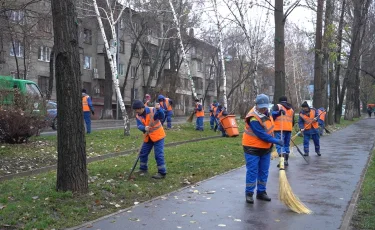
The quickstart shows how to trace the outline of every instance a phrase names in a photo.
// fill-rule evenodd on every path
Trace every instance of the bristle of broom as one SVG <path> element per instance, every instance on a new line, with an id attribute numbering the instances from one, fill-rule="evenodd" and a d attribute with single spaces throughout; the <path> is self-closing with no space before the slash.
<path id="1" fill-rule="evenodd" d="M 284 168 L 284 157 L 280 157 L 280 161 L 279 182 L 279 200 L 289 208 L 293 211 L 300 214 L 310 214 L 313 212 L 308 208 L 295 196 L 289 183 L 287 179 L 286 174 Z"/>
<path id="2" fill-rule="evenodd" d="M 187 122 L 190 122 L 191 123 L 194 117 L 194 114 L 191 114 L 187 120 Z"/>
<path id="3" fill-rule="evenodd" d="M 293 149 L 294 145 L 293 142 L 290 142 L 290 146 L 289 149 L 290 147 L 290 152 L 289 156 L 291 157 L 295 157 L 296 156 L 294 152 L 294 147 Z"/>

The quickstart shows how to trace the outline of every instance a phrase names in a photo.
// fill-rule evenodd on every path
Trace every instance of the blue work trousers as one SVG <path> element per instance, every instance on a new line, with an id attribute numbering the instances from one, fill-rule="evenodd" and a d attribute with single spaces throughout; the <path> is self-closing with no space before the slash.
<path id="1" fill-rule="evenodd" d="M 166 174 L 166 167 L 164 157 L 164 138 L 160 140 L 153 143 L 150 139 L 148 142 L 144 142 L 141 149 L 140 156 L 140 170 L 144 170 L 147 171 L 148 169 L 148 157 L 153 147 L 154 147 L 155 159 L 157 164 L 158 172 L 161 174 Z"/>
<path id="2" fill-rule="evenodd" d="M 245 153 L 244 153 L 246 164 L 246 170 L 247 168 L 246 177 L 246 187 L 245 192 L 248 193 L 254 193 L 255 187 L 257 187 L 257 193 L 263 192 L 266 191 L 266 186 L 268 178 L 270 164 L 270 160 L 271 154 L 269 153 L 262 156 L 258 156 Z"/>
<path id="3" fill-rule="evenodd" d="M 215 129 L 214 128 L 215 125 L 217 128 L 218 124 L 217 121 L 215 117 L 216 116 L 211 115 L 210 118 L 210 125 L 211 129 Z"/>
<path id="4" fill-rule="evenodd" d="M 282 136 L 282 140 L 284 141 L 284 145 L 283 147 L 277 144 L 276 145 L 276 149 L 278 154 L 289 154 L 290 152 L 290 145 L 291 135 L 291 131 L 283 131 Z M 281 139 L 281 131 L 274 131 L 275 137 L 277 139 Z"/>
<path id="5" fill-rule="evenodd" d="M 89 111 L 85 111 L 83 112 L 84 118 L 84 120 L 86 125 L 86 129 L 88 134 L 91 133 L 91 112 Z"/>
<path id="6" fill-rule="evenodd" d="M 196 122 L 196 130 L 200 130 L 203 131 L 204 129 L 204 122 L 203 124 L 204 117 L 197 117 Z"/>
<path id="7" fill-rule="evenodd" d="M 319 141 L 320 137 L 319 138 L 319 133 L 312 133 L 314 134 L 307 133 L 307 135 L 304 131 L 304 141 L 303 139 L 304 151 L 305 153 L 309 153 L 309 143 L 310 139 L 312 139 L 314 143 L 315 147 L 315 152 L 320 152 L 320 145 Z"/>
<path id="8" fill-rule="evenodd" d="M 167 128 L 171 129 L 170 128 L 172 127 L 172 118 L 173 112 L 171 111 L 167 111 L 166 113 L 165 111 L 165 116 L 162 122 L 161 121 L 162 125 L 163 125 L 166 120 L 167 122 Z"/>

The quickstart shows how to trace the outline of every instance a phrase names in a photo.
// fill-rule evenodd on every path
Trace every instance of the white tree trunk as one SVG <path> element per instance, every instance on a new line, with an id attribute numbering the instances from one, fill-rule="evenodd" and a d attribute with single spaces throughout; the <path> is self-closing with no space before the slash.
<path id="1" fill-rule="evenodd" d="M 112 78 L 116 93 L 121 110 L 124 123 L 124 135 L 130 135 L 130 121 L 126 112 L 126 111 L 122 95 L 120 90 L 118 78 L 117 62 L 114 56 L 118 47 L 117 40 L 114 43 L 114 47 L 110 47 L 105 33 L 103 24 L 98 7 L 96 0 L 93 0 L 93 4 L 95 9 L 95 11 L 99 26 L 103 39 L 105 45 L 106 53 L 111 68 L 112 74 Z M 114 20 L 112 11 L 107 12 L 107 19 L 111 28 L 112 36 L 114 39 L 118 37 L 115 29 L 115 25 L 119 20 Z M 114 48 L 114 51 L 111 55 L 110 48 Z M 125 7 L 125 3 L 121 12 L 119 18 L 121 17 L 122 12 Z"/>
<path id="2" fill-rule="evenodd" d="M 176 24 L 177 30 L 177 34 L 180 41 L 180 44 L 183 56 L 183 60 L 186 70 L 187 68 L 188 78 L 189 78 L 192 90 L 192 92 L 194 99 L 198 99 L 197 94 L 195 88 L 194 82 L 192 77 L 191 74 L 190 68 L 188 63 L 187 60 L 185 49 L 184 47 L 180 29 L 180 24 L 178 18 L 171 0 L 169 0 L 169 3 L 173 13 L 174 19 L 174 23 Z"/>
<path id="3" fill-rule="evenodd" d="M 227 108 L 227 100 L 226 81 L 225 62 L 223 52 L 223 47 L 222 40 L 223 38 L 222 34 L 222 30 L 221 25 L 219 19 L 217 5 L 216 0 L 212 0 L 213 4 L 214 4 L 214 8 L 216 20 L 218 32 L 219 42 L 219 60 L 221 63 L 222 69 L 223 87 L 223 99 L 224 107 Z"/>

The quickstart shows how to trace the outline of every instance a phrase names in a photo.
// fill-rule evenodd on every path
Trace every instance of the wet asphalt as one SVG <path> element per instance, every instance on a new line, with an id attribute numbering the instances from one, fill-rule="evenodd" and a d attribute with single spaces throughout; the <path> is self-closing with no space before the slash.
<path id="1" fill-rule="evenodd" d="M 364 119 L 344 129 L 321 138 L 321 150 L 322 156 L 318 157 L 314 152 L 314 146 L 310 141 L 310 148 L 309 165 L 305 162 L 295 148 L 293 151 L 296 156 L 289 158 L 290 165 L 287 170 L 287 177 L 293 191 L 306 206 L 312 210 L 313 214 L 309 215 L 297 214 L 291 211 L 278 200 L 279 172 L 276 160 L 271 161 L 270 173 L 267 188 L 268 195 L 272 198 L 271 202 L 256 200 L 254 204 L 246 204 L 244 191 L 246 171 L 244 167 L 232 171 L 151 201 L 139 204 L 129 209 L 92 222 L 86 223 L 73 229 L 99 229 L 106 230 L 129 229 L 151 229 L 155 230 L 184 229 L 229 229 L 233 230 L 254 229 L 286 229 L 327 230 L 345 228 L 342 224 L 349 204 L 356 190 L 374 143 L 373 131 L 375 127 L 375 119 Z"/>

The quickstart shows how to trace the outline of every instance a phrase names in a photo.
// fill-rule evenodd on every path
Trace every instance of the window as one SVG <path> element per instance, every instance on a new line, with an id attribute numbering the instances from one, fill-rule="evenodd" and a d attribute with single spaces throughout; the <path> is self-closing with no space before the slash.
<path id="1" fill-rule="evenodd" d="M 10 48 L 10 55 L 13 56 L 19 57 L 23 57 L 24 53 L 24 49 L 23 45 L 20 41 L 16 40 L 15 39 L 12 43 L 11 41 Z"/>
<path id="2" fill-rule="evenodd" d="M 138 79 L 137 74 L 137 67 L 133 66 L 131 66 L 131 78 L 133 79 L 135 79 L 133 78 Z"/>
<path id="3" fill-rule="evenodd" d="M 18 22 L 22 24 L 24 19 L 24 12 L 20 10 L 21 11 L 13 11 L 13 10 L 9 12 L 9 16 L 8 14 L 10 20 L 14 22 Z"/>
<path id="4" fill-rule="evenodd" d="M 41 99 L 42 97 L 39 89 L 35 84 L 27 83 L 26 86 L 26 91 L 27 95 L 33 98 L 37 99 Z"/>
<path id="5" fill-rule="evenodd" d="M 132 22 L 132 29 L 133 29 L 135 34 L 138 34 L 138 28 L 139 30 L 138 25 L 136 22 Z"/>
<path id="6" fill-rule="evenodd" d="M 48 85 L 49 77 L 43 76 L 39 76 L 38 79 L 38 86 L 39 86 L 41 91 L 43 95 L 47 95 L 48 89 Z"/>
<path id="7" fill-rule="evenodd" d="M 87 29 L 84 29 L 83 34 L 84 43 L 88 44 L 92 44 L 92 35 L 91 30 Z"/>
<path id="8" fill-rule="evenodd" d="M 125 75 L 124 74 L 124 64 L 119 64 L 118 74 L 121 76 Z"/>
<path id="9" fill-rule="evenodd" d="M 125 53 L 125 44 L 124 40 L 120 40 L 119 45 L 119 52 L 121 53 Z"/>
<path id="10" fill-rule="evenodd" d="M 41 19 L 38 23 L 38 29 L 39 31 L 43 31 L 49 33 L 53 32 L 52 31 L 52 25 L 51 21 L 43 19 Z M 48 17 L 50 16 L 45 16 Z"/>
<path id="11" fill-rule="evenodd" d="M 44 46 L 40 46 L 42 47 L 39 47 L 38 54 L 38 60 L 48 62 L 50 61 L 50 55 L 51 51 L 49 47 Z"/>
<path id="12" fill-rule="evenodd" d="M 84 59 L 84 69 L 91 69 L 92 66 L 91 61 L 92 57 L 90 56 L 85 56 Z"/>
<path id="13" fill-rule="evenodd" d="M 132 88 L 131 93 L 131 99 L 137 99 L 138 97 L 138 89 L 136 88 Z"/>
<path id="14" fill-rule="evenodd" d="M 202 65 L 202 61 L 197 61 L 197 70 L 198 72 L 202 72 L 202 67 L 203 69 Z"/>

